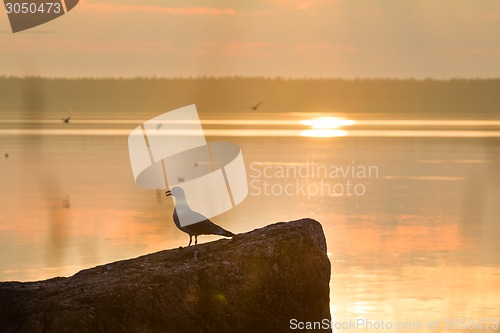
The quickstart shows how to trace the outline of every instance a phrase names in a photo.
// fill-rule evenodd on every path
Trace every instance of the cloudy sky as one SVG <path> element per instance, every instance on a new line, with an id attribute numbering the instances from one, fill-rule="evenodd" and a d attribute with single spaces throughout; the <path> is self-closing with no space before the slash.
<path id="1" fill-rule="evenodd" d="M 18 75 L 31 74 L 50 76 L 146 76 L 179 77 L 208 75 L 223 76 L 229 75 L 303 77 L 384 77 L 403 78 L 500 77 L 500 0 L 375 0 L 371 1 L 345 0 L 181 0 L 80 0 L 80 4 L 67 14 L 45 25 L 23 32 L 12 34 L 4 8 L 0 9 L 0 74 Z"/>

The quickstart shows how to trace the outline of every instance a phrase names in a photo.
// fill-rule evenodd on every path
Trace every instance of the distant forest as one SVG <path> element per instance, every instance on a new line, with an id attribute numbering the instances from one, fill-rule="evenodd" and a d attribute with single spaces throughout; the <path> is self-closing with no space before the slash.
<path id="1" fill-rule="evenodd" d="M 65 79 L 0 77 L 0 118 L 24 118 L 26 114 L 42 119 L 64 114 L 82 118 L 137 119 L 150 117 L 175 108 L 195 103 L 199 110 L 206 114 L 259 112 L 264 114 L 286 112 L 345 114 L 369 114 L 375 118 L 384 115 L 404 115 L 410 118 L 428 117 L 445 118 L 500 118 L 500 79 L 407 80 L 373 79 L 346 80 L 342 79 L 298 79 L 232 78 L 161 79 L 149 78 L 123 79 Z M 258 110 L 253 111 L 246 106 L 253 105 L 261 101 L 265 101 Z"/>

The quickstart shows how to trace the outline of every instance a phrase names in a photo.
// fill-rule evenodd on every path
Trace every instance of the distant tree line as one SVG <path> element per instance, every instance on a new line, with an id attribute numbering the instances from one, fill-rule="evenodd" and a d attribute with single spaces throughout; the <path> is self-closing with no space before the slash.
<path id="1" fill-rule="evenodd" d="M 377 117 L 381 115 L 404 114 L 414 117 L 500 118 L 500 79 L 453 79 L 449 80 L 383 79 L 297 79 L 232 77 L 222 78 L 205 77 L 197 78 L 138 78 L 130 79 L 108 78 L 104 79 L 90 78 L 75 79 L 28 77 L 0 77 L 0 118 L 24 117 L 28 109 L 29 116 L 42 118 L 68 114 L 82 118 L 146 118 L 171 109 L 194 103 L 205 113 L 224 113 L 253 112 L 244 106 L 266 101 L 256 112 L 269 113 L 289 112 L 347 114 L 368 114 Z"/>

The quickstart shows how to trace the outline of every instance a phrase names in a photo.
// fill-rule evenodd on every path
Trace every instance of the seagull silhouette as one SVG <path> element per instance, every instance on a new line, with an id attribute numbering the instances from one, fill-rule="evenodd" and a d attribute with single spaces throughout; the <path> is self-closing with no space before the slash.
<path id="1" fill-rule="evenodd" d="M 175 208 L 173 214 L 173 219 L 176 227 L 190 236 L 189 246 L 191 245 L 193 235 L 195 238 L 195 246 L 197 243 L 197 237 L 200 235 L 219 235 L 227 237 L 232 237 L 236 235 L 231 232 L 226 230 L 210 221 L 210 220 L 201 214 L 192 210 L 189 206 L 186 200 L 185 194 L 182 188 L 178 187 L 174 187 L 171 191 L 165 191 L 166 196 L 171 196 L 175 197 Z M 199 222 L 185 226 L 181 226 L 179 219 L 178 212 L 183 216 L 187 216 L 191 219 Z"/>
<path id="2" fill-rule="evenodd" d="M 68 195 L 67 195 L 62 199 L 61 204 L 62 202 L 62 207 L 65 208 L 70 208 L 70 200 Z"/>
<path id="3" fill-rule="evenodd" d="M 69 115 L 68 117 L 62 118 L 60 119 L 63 120 L 64 123 L 69 123 L 70 119 Z"/>
<path id="4" fill-rule="evenodd" d="M 253 106 L 249 106 L 247 107 L 254 111 L 256 111 L 264 101 L 260 101 L 260 102 L 256 104 Z"/>

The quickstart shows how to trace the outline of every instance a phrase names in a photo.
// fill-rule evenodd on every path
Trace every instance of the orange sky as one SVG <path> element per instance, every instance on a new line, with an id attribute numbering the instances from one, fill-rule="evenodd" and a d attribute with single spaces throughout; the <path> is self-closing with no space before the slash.
<path id="1" fill-rule="evenodd" d="M 382 0 L 367 1 L 321 0 L 289 0 L 219 1 L 197 0 L 170 1 L 160 0 L 80 0 L 80 4 L 65 16 L 28 31 L 12 34 L 5 11 L 0 10 L 0 74 L 16 75 L 35 74 L 50 76 L 179 76 L 224 75 L 306 77 L 396 77 L 439 78 L 462 77 L 500 77 L 500 2 L 495 0 L 470 1 L 466 0 L 414 0 L 404 1 Z"/>

